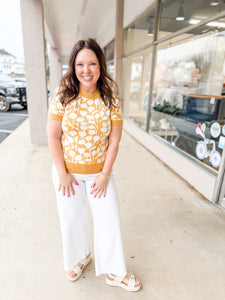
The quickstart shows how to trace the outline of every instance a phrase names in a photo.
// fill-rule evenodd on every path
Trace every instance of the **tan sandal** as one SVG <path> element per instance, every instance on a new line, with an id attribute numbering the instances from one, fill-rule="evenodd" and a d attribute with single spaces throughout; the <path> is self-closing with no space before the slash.
<path id="1" fill-rule="evenodd" d="M 83 265 L 81 269 L 78 265 L 77 267 L 77 265 L 72 268 L 71 271 L 72 271 L 77 274 L 74 276 L 70 276 L 67 272 L 68 279 L 71 281 L 75 281 L 79 279 L 83 272 L 85 267 L 91 262 L 91 255 L 90 255 L 86 258 L 85 258 L 79 262 Z"/>
<path id="2" fill-rule="evenodd" d="M 141 282 L 139 286 L 135 286 L 135 278 L 134 274 L 130 273 L 128 274 L 129 276 L 128 283 L 127 283 L 123 281 L 125 276 L 117 276 L 113 274 L 111 274 L 108 276 L 114 280 L 112 280 L 108 279 L 106 275 L 106 283 L 111 286 L 115 286 L 120 287 L 128 291 L 136 291 L 140 290 L 141 286 Z"/>

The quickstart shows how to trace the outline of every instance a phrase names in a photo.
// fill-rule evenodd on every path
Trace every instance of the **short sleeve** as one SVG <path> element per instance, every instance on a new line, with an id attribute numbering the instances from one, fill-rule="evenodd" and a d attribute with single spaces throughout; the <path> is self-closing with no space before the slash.
<path id="1" fill-rule="evenodd" d="M 123 119 L 121 109 L 121 104 L 120 100 L 116 97 L 114 98 L 115 100 L 113 104 L 116 106 L 111 106 L 111 125 L 114 126 L 122 126 L 123 124 Z"/>
<path id="2" fill-rule="evenodd" d="M 62 121 L 64 115 L 65 109 L 62 104 L 60 100 L 60 97 L 59 88 L 55 88 L 57 89 L 55 90 L 52 98 L 50 104 L 48 112 L 48 118 L 51 119 L 55 120 Z"/>

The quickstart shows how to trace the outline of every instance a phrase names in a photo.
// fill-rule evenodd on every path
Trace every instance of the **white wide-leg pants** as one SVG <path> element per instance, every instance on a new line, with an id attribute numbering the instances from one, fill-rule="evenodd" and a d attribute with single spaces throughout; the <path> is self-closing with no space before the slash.
<path id="1" fill-rule="evenodd" d="M 108 183 L 106 196 L 99 198 L 91 194 L 91 186 L 94 180 L 99 174 L 72 174 L 80 185 L 73 185 L 75 191 L 75 195 L 63 196 L 62 191 L 58 191 L 59 182 L 59 178 L 55 167 L 53 167 L 52 174 L 53 181 L 56 192 L 57 204 L 61 230 L 64 262 L 64 268 L 66 271 L 70 269 L 89 254 L 86 205 L 85 200 L 87 195 L 90 205 L 93 218 L 94 228 L 94 246 L 95 268 L 96 276 L 106 273 L 112 273 L 116 275 L 123 276 L 127 274 L 123 251 L 120 224 L 119 214 L 116 191 L 113 179 L 113 175 L 110 176 Z"/>

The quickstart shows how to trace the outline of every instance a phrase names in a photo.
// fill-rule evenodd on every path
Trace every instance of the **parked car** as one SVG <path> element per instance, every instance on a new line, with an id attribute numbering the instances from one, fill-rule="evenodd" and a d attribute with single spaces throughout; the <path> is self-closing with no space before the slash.
<path id="1" fill-rule="evenodd" d="M 9 76 L 5 74 L 1 73 L 0 74 L 0 112 L 5 112 L 9 110 L 10 110 L 12 104 L 21 104 L 25 109 L 27 106 L 26 87 L 22 86 L 19 84 L 17 85 L 15 81 Z"/>

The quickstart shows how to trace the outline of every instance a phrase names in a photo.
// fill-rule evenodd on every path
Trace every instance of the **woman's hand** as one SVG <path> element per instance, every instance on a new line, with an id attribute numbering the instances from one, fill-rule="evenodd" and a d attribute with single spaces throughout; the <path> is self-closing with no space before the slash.
<path id="1" fill-rule="evenodd" d="M 78 183 L 72 175 L 68 173 L 66 173 L 60 176 L 59 177 L 59 184 L 58 191 L 62 190 L 62 192 L 63 196 L 67 195 L 67 197 L 70 197 L 70 194 L 71 192 L 73 196 L 75 193 L 72 183 L 76 184 L 74 185 L 79 185 Z"/>
<path id="2" fill-rule="evenodd" d="M 103 194 L 104 198 L 106 196 L 106 192 L 108 183 L 108 179 L 106 175 L 100 174 L 100 175 L 96 177 L 91 186 L 92 190 L 91 194 L 94 194 L 94 197 L 97 197 L 97 194 L 99 199 Z"/>

